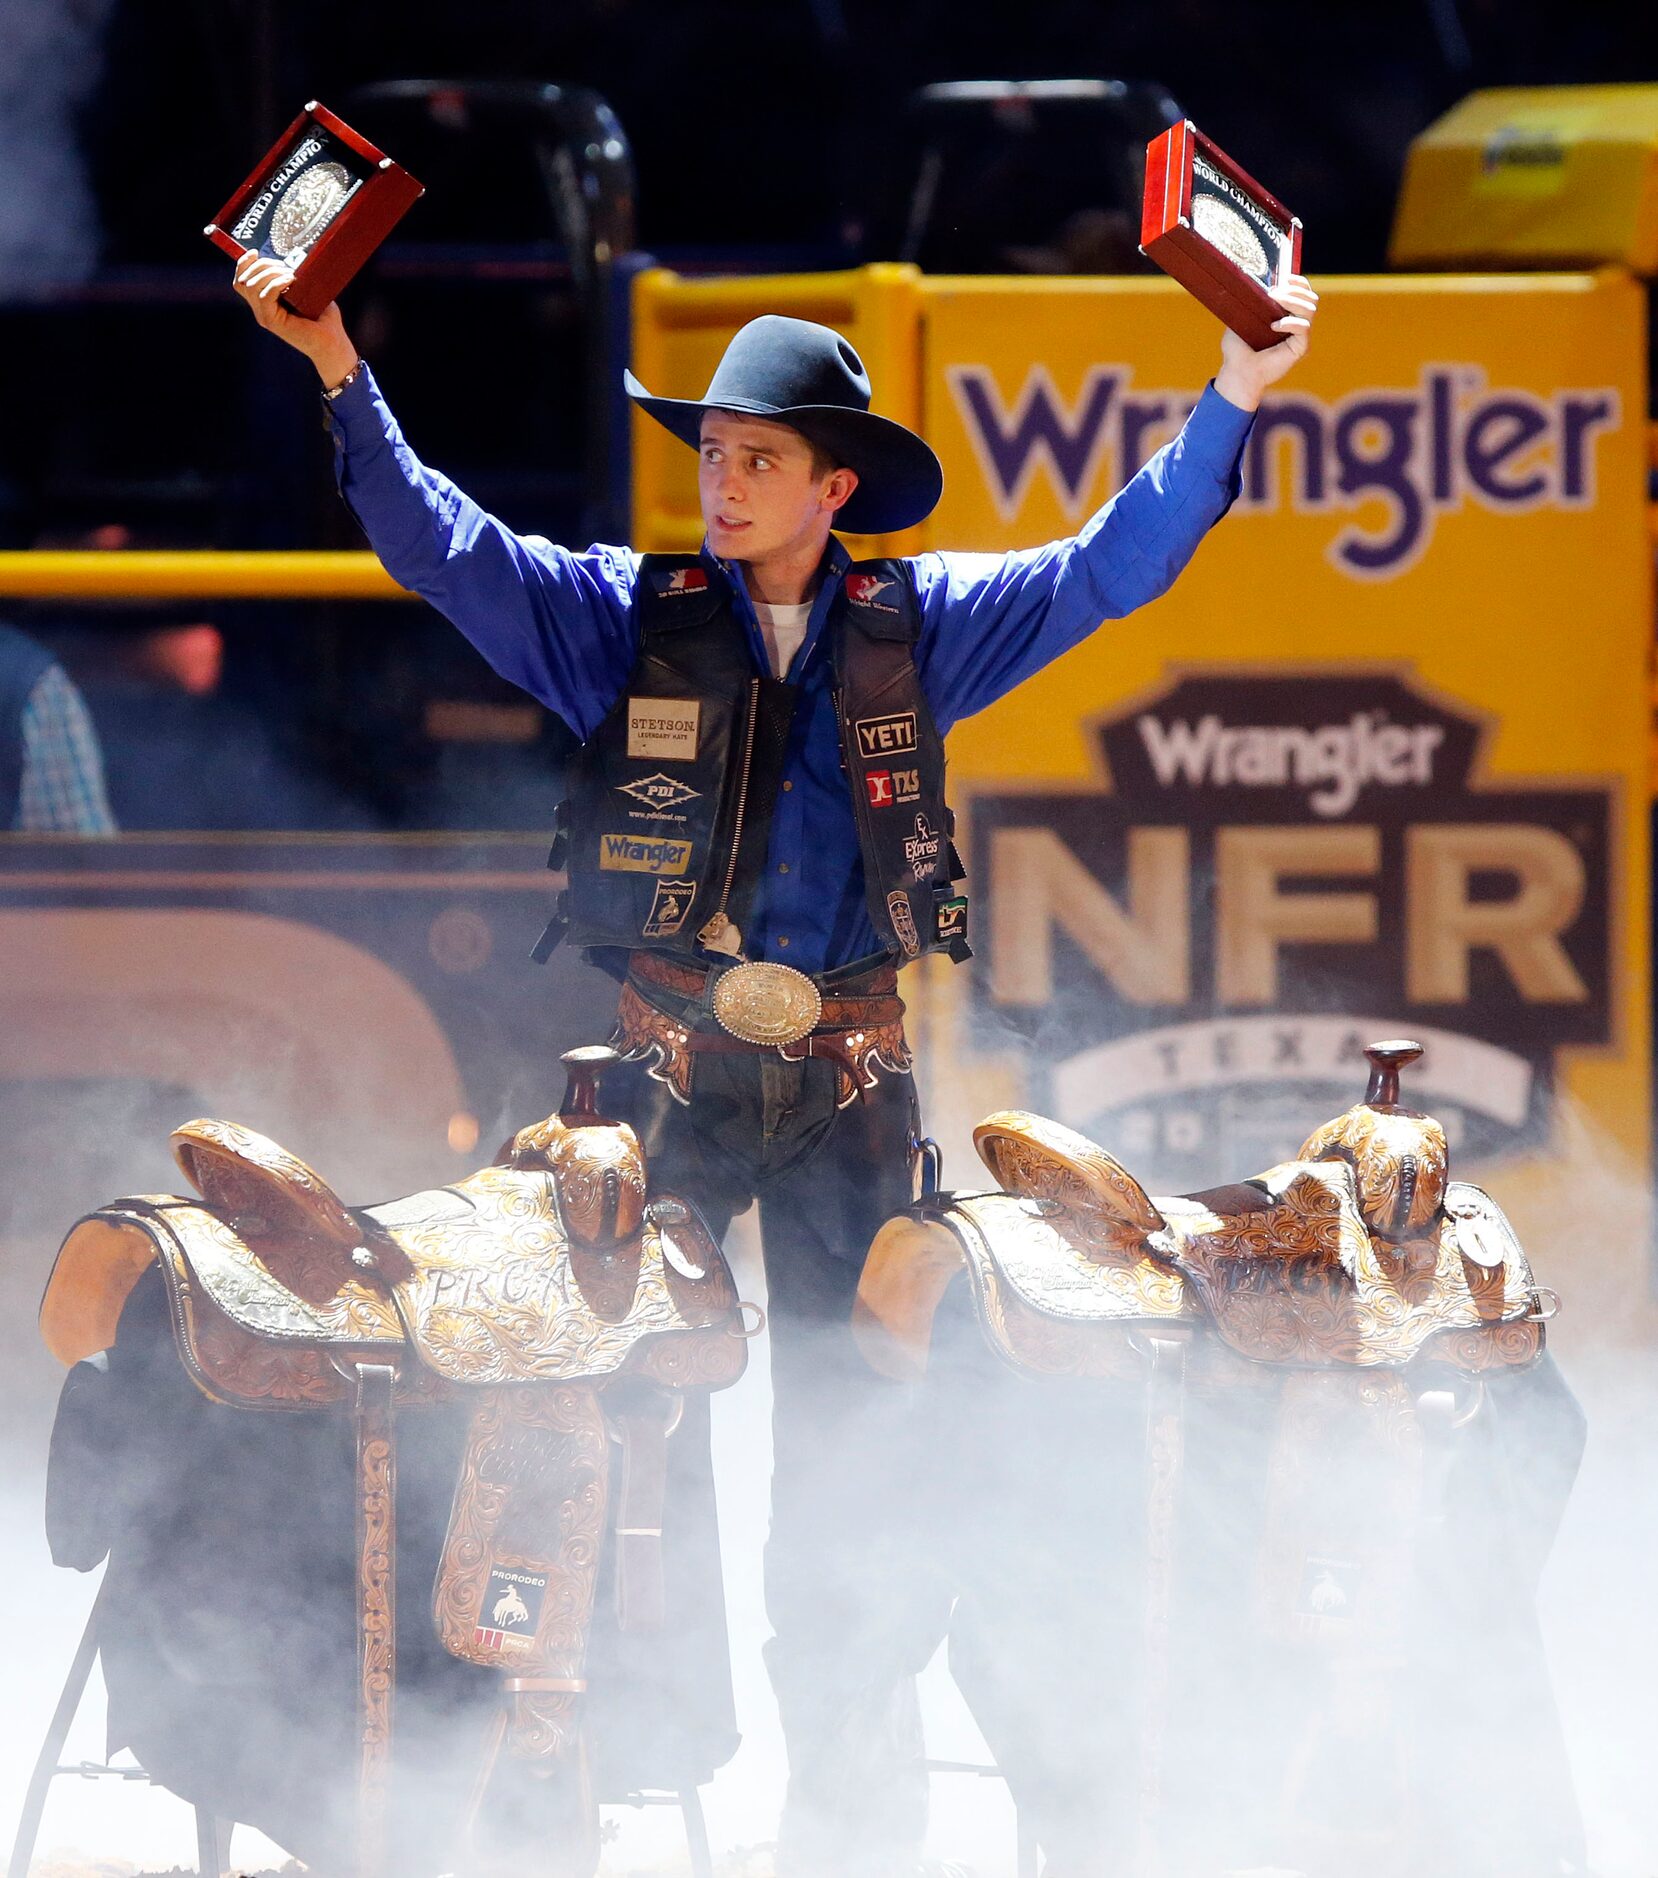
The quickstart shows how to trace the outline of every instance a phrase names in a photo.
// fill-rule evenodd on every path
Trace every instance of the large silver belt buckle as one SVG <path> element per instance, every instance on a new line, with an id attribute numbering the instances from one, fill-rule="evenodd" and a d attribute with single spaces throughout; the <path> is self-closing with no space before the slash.
<path id="1" fill-rule="evenodd" d="M 818 987 L 808 975 L 793 968 L 770 962 L 746 962 L 720 974 L 713 993 L 713 1013 L 722 1027 L 740 1040 L 762 1046 L 781 1046 L 793 1043 L 810 1034 L 821 1018 L 823 1000 Z"/>

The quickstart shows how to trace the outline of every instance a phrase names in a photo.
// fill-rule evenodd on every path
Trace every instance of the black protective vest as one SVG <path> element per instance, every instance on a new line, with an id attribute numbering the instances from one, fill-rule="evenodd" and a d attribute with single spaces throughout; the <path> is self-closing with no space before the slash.
<path id="1" fill-rule="evenodd" d="M 707 963 L 697 937 L 718 913 L 744 928 L 762 873 L 796 695 L 794 685 L 757 674 L 727 587 L 695 557 L 644 556 L 634 600 L 640 647 L 638 662 L 620 699 L 573 760 L 551 864 L 569 869 L 558 916 L 536 950 L 542 958 L 563 938 L 588 949 L 646 949 Z M 843 763 L 859 836 L 869 912 L 881 945 L 901 962 L 937 949 L 966 959 L 966 908 L 944 795 L 945 759 L 914 665 L 921 610 L 905 563 L 886 559 L 850 568 L 824 627 L 833 667 Z"/>

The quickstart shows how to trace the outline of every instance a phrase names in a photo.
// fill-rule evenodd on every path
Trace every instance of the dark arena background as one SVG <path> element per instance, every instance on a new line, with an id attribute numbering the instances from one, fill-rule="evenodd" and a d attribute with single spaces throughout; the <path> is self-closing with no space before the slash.
<path id="1" fill-rule="evenodd" d="M 733 332 L 768 311 L 836 327 L 869 366 L 875 410 L 925 437 L 945 468 L 942 502 L 916 526 L 849 542 L 855 557 L 1002 554 L 1072 536 L 1178 432 L 1217 368 L 1220 323 L 1140 252 L 1146 144 L 1186 118 L 1298 216 L 1320 308 L 1307 360 L 1267 394 L 1242 452 L 1236 503 L 1168 593 L 1099 631 L 949 733 L 949 781 L 971 906 L 972 959 L 920 958 L 900 981 L 923 1115 L 950 1189 L 1014 1186 L 973 1132 L 993 1111 L 1028 1110 L 1100 1144 L 1152 1195 L 1203 1195 L 1218 1213 L 1364 1094 L 1375 1040 L 1419 1041 L 1402 1096 L 1443 1125 L 1455 1207 L 1501 1206 L 1536 1281 L 1511 1329 L 1547 1333 L 1544 1393 L 1466 1376 L 1419 1392 L 1368 1508 L 1348 1482 L 1335 1538 L 1296 1553 L 1295 1622 L 1258 1628 L 1284 1507 L 1346 1452 L 1317 1368 L 1290 1377 L 1258 1544 L 1229 1525 L 1252 1417 L 1195 1364 L 1179 1409 L 1065 1374 L 976 1382 L 984 1343 L 963 1282 L 942 1303 L 928 1382 L 890 1361 L 937 1437 L 889 1511 L 972 1553 L 949 1642 L 917 1666 L 931 1800 L 925 1858 L 845 1877 L 1260 1878 L 1653 1878 L 1657 1871 L 1658 1319 L 1651 862 L 1658 437 L 1651 356 L 1658 277 L 1658 36 L 1651 8 L 1592 0 L 1241 1 L 483 0 L 8 0 L 0 14 L 0 740 L 0 1012 L 0 1582 L 11 1621 L 0 1686 L 0 1813 L 16 1878 L 201 1871 L 370 1870 L 298 1850 L 280 1806 L 255 1823 L 118 1735 L 100 1666 L 63 1702 L 105 1569 L 100 1547 L 54 1565 L 44 1514 L 63 1368 L 36 1319 L 64 1235 L 117 1196 L 182 1192 L 170 1131 L 211 1116 L 279 1141 L 356 1209 L 456 1183 L 561 1104 L 564 1051 L 610 1038 L 617 988 L 568 947 L 531 962 L 565 876 L 548 846 L 578 735 L 380 568 L 340 494 L 315 372 L 250 318 L 203 226 L 313 100 L 425 185 L 340 295 L 341 312 L 414 450 L 520 535 L 693 555 L 702 539 L 693 456 L 623 395 L 623 368 L 670 397 L 699 397 Z M 181 1615 L 154 1660 L 253 1766 L 357 1754 L 334 1683 L 351 1667 L 351 1446 L 345 1409 L 267 1449 L 151 1426 L 53 1476 L 57 1529 L 96 1488 L 124 1513 L 193 1495 L 145 1595 Z M 598 1739 L 596 1867 L 548 1822 L 548 1874 L 771 1878 L 787 1768 L 761 1580 L 772 1461 L 769 1331 L 732 1387 L 707 1396 L 719 1523 L 693 1568 L 724 1589 L 736 1727 L 681 1657 L 596 1627 L 588 1670 L 600 1738 L 610 1674 L 719 1740 L 683 1781 L 612 1776 Z M 1087 1753 L 1127 1774 L 1111 1852 L 1064 1854 L 1042 1825 L 1074 1680 L 1108 1713 Z M 41 678 L 73 688 L 77 767 L 30 782 L 21 724 Z M 408 1519 L 455 1456 L 399 1406 Z M 469 1713 L 406 1781 L 447 1793 L 484 1724 Z M 1182 1426 L 1190 1496 L 1160 1541 L 1158 1440 Z M 1348 1645 L 1330 1603 L 1359 1596 L 1362 1553 L 1391 1640 Z M 725 1240 L 738 1297 L 767 1303 L 755 1210 Z M 402 1552 L 398 1625 L 423 1625 L 433 1562 L 415 1538 Z M 492 1568 L 495 1610 L 536 1623 L 547 1577 Z M 894 717 L 891 767 L 862 774 L 874 813 L 918 791 Z M 1011 1712 L 985 1696 L 989 1663 L 1026 1676 Z M 1233 1755 L 1258 1720 L 1284 1759 Z M 539 1869 L 455 1855 L 457 1873 Z M 1456 1442 L 1494 1404 L 1496 1435 Z"/>

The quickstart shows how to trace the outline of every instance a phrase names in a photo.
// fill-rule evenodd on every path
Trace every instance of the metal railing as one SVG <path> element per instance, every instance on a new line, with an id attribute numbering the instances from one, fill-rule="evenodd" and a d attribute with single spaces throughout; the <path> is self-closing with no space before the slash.
<path id="1" fill-rule="evenodd" d="M 112 601 L 210 599 L 384 601 L 413 599 L 368 552 L 271 551 L 0 551 L 0 598 L 65 601 Z"/>

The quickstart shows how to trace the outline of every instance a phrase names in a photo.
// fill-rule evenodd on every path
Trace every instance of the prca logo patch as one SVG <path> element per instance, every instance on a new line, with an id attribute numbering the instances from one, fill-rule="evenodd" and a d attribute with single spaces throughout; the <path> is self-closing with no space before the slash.
<path id="1" fill-rule="evenodd" d="M 696 886 L 694 881 L 661 880 L 657 883 L 651 910 L 642 929 L 642 936 L 646 938 L 669 937 L 682 930 L 695 896 Z"/>
<path id="2" fill-rule="evenodd" d="M 546 1573 L 495 1565 L 490 1571 L 473 1634 L 474 1645 L 517 1654 L 533 1648 L 547 1582 Z"/>

